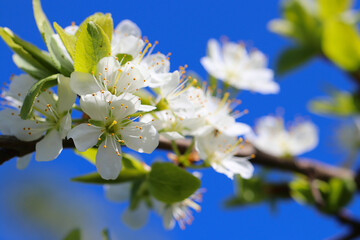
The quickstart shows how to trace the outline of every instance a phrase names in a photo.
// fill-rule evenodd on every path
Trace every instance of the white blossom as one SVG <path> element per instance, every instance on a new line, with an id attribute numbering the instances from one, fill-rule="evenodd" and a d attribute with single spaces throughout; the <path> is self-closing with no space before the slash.
<path id="1" fill-rule="evenodd" d="M 153 110 L 155 107 L 141 105 L 140 98 L 129 93 L 125 93 L 119 96 L 116 96 L 107 91 L 100 91 L 95 93 L 81 96 L 80 107 L 90 118 L 90 123 L 86 123 L 78 125 L 69 132 L 68 137 L 73 139 L 77 150 L 81 152 L 91 148 L 99 142 L 99 147 L 96 157 L 96 166 L 99 173 L 104 179 L 113 179 L 117 178 L 122 167 L 121 143 L 132 149 L 139 152 L 152 153 L 158 145 L 159 139 L 156 129 L 149 123 L 135 122 L 136 119 L 131 119 L 130 115 L 134 114 L 139 111 L 149 110 Z"/>
<path id="2" fill-rule="evenodd" d="M 211 133 L 199 137 L 195 137 L 195 147 L 199 154 L 200 158 L 204 160 L 209 163 L 215 171 L 225 174 L 229 178 L 233 179 L 234 175 L 239 174 L 246 179 L 250 178 L 253 174 L 254 169 L 252 165 L 248 160 L 248 158 L 242 157 L 238 157 L 234 156 L 234 155 L 238 149 L 239 145 L 242 141 L 242 138 L 238 139 L 234 137 L 228 136 L 223 133 L 215 133 L 211 132 Z"/>
<path id="3" fill-rule="evenodd" d="M 145 114 L 141 119 L 141 122 L 152 122 L 153 126 L 156 128 L 160 135 L 170 140 L 172 140 L 183 139 L 185 134 L 185 127 L 177 116 L 174 115 L 171 110 L 163 110 L 161 111 L 157 111 L 153 113 L 149 114 Z"/>
<path id="4" fill-rule="evenodd" d="M 117 96 L 121 95 L 123 93 L 133 93 L 147 86 L 147 81 L 149 77 L 148 71 L 139 65 L 128 62 L 122 66 L 118 60 L 114 57 L 111 56 L 102 58 L 97 65 L 97 73 L 89 74 L 91 73 L 73 72 L 71 75 L 71 80 L 70 82 L 72 90 L 79 95 L 83 95 L 90 94 L 100 91 L 108 91 Z"/>
<path id="5" fill-rule="evenodd" d="M 70 112 L 77 96 L 71 92 L 69 85 L 69 79 L 59 74 L 58 81 L 58 96 L 50 89 L 43 92 L 35 99 L 34 106 L 34 112 L 29 120 L 22 120 L 19 115 L 22 103 L 29 89 L 37 81 L 28 75 L 24 75 L 15 76 L 10 84 L 9 91 L 4 93 L 4 98 L 11 108 L 6 108 L 0 112 L 0 130 L 5 134 L 13 135 L 19 139 L 25 141 L 32 141 L 44 137 L 36 145 L 36 150 L 35 159 L 38 161 L 47 161 L 55 159 L 63 149 L 62 145 L 62 141 L 66 136 L 71 127 L 71 117 Z M 18 164 L 18 168 L 24 168 L 30 160 L 31 156 L 27 155 L 20 159 L 24 161 Z"/>
<path id="6" fill-rule="evenodd" d="M 285 128 L 283 119 L 279 117 L 266 116 L 258 120 L 255 129 L 255 134 L 251 133 L 246 137 L 256 147 L 262 151 L 272 155 L 281 157 L 288 156 L 297 156 L 309 151 L 310 151 L 316 147 L 318 143 L 318 131 L 316 126 L 311 121 L 302 121 L 293 126 L 288 130 Z"/>
<path id="7" fill-rule="evenodd" d="M 141 31 L 139 27 L 133 22 L 129 20 L 125 19 L 118 24 L 115 29 L 112 38 L 111 44 L 112 54 L 116 56 L 116 55 L 121 54 L 131 55 L 133 59 L 136 58 L 144 47 L 145 43 L 141 38 Z"/>
<path id="8" fill-rule="evenodd" d="M 193 194 L 188 198 L 182 201 L 170 204 L 166 204 L 158 201 L 156 204 L 155 210 L 163 217 L 163 225 L 165 229 L 170 230 L 174 228 L 176 223 L 177 222 L 181 229 L 184 230 L 186 225 L 191 225 L 194 219 L 192 212 L 193 209 L 197 212 L 201 212 L 201 208 L 199 204 L 202 200 L 202 196 L 205 189 L 199 189 Z"/>
<path id="9" fill-rule="evenodd" d="M 251 130 L 249 126 L 243 123 L 237 122 L 236 119 L 244 114 L 233 110 L 237 105 L 238 103 L 228 100 L 229 94 L 225 93 L 222 99 L 212 96 L 210 91 L 205 92 L 202 88 L 197 88 L 190 86 L 169 100 L 170 109 L 171 108 L 177 116 L 185 121 L 190 119 L 192 123 L 192 135 L 198 136 L 199 135 L 205 135 L 214 130 L 217 130 L 231 136 L 238 136 L 246 134 Z"/>
<path id="10" fill-rule="evenodd" d="M 233 87 L 244 90 L 248 90 L 264 94 L 277 93 L 279 92 L 279 87 L 277 83 L 273 81 L 273 71 L 267 67 L 267 60 L 263 53 L 257 50 L 248 53 L 244 45 L 231 42 L 224 42 L 222 49 L 219 44 L 214 38 L 208 41 L 208 56 L 202 58 L 201 63 L 209 74 L 218 79 L 223 81 Z"/>

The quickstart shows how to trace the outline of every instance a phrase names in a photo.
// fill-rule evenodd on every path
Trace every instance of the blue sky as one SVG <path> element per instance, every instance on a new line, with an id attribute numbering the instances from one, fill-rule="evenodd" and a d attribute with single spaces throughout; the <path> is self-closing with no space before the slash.
<path id="1" fill-rule="evenodd" d="M 87 239 L 100 239 L 93 234 L 99 234 L 103 227 L 109 227 L 114 239 L 308 239 L 321 239 L 343 232 L 345 229 L 332 220 L 308 207 L 304 207 L 290 201 L 279 204 L 277 212 L 272 213 L 266 204 L 228 211 L 222 205 L 223 201 L 233 193 L 233 183 L 224 176 L 210 170 L 204 171 L 203 186 L 208 189 L 204 196 L 201 213 L 195 213 L 195 222 L 184 231 L 177 228 L 171 232 L 163 230 L 160 218 L 153 214 L 148 224 L 140 231 L 132 231 L 120 222 L 120 215 L 126 205 L 113 204 L 106 201 L 101 187 L 69 182 L 69 178 L 95 170 L 93 166 L 73 154 L 70 150 L 66 150 L 57 160 L 47 163 L 37 163 L 33 160 L 27 170 L 21 171 L 15 170 L 15 160 L 0 166 L 0 239 L 60 239 L 70 228 L 83 225 L 87 233 Z M 270 66 L 274 67 L 276 58 L 280 51 L 290 42 L 268 31 L 266 27 L 269 20 L 280 16 L 279 1 L 273 0 L 233 1 L 229 0 L 215 1 L 166 0 L 140 1 L 111 0 L 107 1 L 89 0 L 85 1 L 73 0 L 53 1 L 43 0 L 43 7 L 50 21 L 56 21 L 62 26 L 70 25 L 72 21 L 79 23 L 89 15 L 95 12 L 112 12 L 115 24 L 126 18 L 136 22 L 146 36 L 152 41 L 158 40 L 160 43 L 156 50 L 172 53 L 171 62 L 173 71 L 180 65 L 188 64 L 189 68 L 205 78 L 206 74 L 199 61 L 201 57 L 205 55 L 207 39 L 227 36 L 234 41 L 243 41 L 249 46 L 258 48 L 269 57 Z M 323 95 L 323 88 L 327 82 L 342 89 L 352 90 L 355 86 L 341 71 L 319 60 L 315 60 L 306 66 L 276 80 L 280 82 L 281 92 L 277 95 L 265 95 L 246 93 L 240 95 L 244 107 L 249 109 L 251 113 L 241 119 L 252 126 L 257 118 L 283 108 L 285 119 L 291 120 L 298 116 L 303 116 L 312 120 L 318 125 L 320 132 L 319 147 L 303 156 L 335 164 L 341 162 L 345 156 L 336 146 L 333 134 L 341 119 L 324 117 L 311 114 L 307 108 L 308 101 L 314 97 Z M 35 24 L 30 0 L 13 0 L 0 3 L 0 26 L 7 26 L 24 39 L 44 48 L 43 42 Z M 21 73 L 11 61 L 11 52 L 4 43 L 0 42 L 1 82 L 7 82 L 12 73 Z M 149 164 L 164 153 L 142 156 Z M 358 209 L 359 204 L 353 204 L 352 209 Z"/>

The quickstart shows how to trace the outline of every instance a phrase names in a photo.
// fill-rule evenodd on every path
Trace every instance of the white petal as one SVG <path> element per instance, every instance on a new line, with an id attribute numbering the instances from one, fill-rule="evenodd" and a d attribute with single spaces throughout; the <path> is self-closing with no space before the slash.
<path id="1" fill-rule="evenodd" d="M 67 26 L 64 30 L 65 32 L 71 35 L 75 35 L 75 34 L 77 31 L 79 27 L 76 25 L 70 25 L 72 26 Z"/>
<path id="2" fill-rule="evenodd" d="M 233 158 L 224 159 L 222 163 L 226 169 L 228 169 L 233 175 L 238 174 L 240 174 L 242 178 L 248 179 L 252 177 L 254 171 L 254 167 L 253 166 L 246 158 L 232 157 Z"/>
<path id="3" fill-rule="evenodd" d="M 112 56 L 108 57 L 105 57 L 101 59 L 97 65 L 97 72 L 103 77 L 110 82 L 106 85 L 110 86 L 113 86 L 116 79 L 119 73 L 120 65 L 119 61 L 114 57 Z"/>
<path id="4" fill-rule="evenodd" d="M 128 116 L 137 112 L 140 107 L 141 103 L 141 100 L 139 100 L 139 97 L 134 95 L 130 93 L 125 93 L 117 97 L 115 95 L 112 99 L 112 101 L 110 106 L 115 108 L 112 111 L 112 116 L 116 119 L 121 121 Z"/>
<path id="5" fill-rule="evenodd" d="M 126 19 L 124 20 L 123 20 L 116 26 L 115 31 L 116 34 L 127 35 L 131 35 L 135 37 L 141 37 L 141 31 L 139 27 L 133 22 L 127 19 Z"/>
<path id="6" fill-rule="evenodd" d="M 74 142 L 75 146 L 78 151 L 83 152 L 97 144 L 98 140 L 98 139 L 102 133 L 100 128 L 92 126 L 87 126 L 89 125 L 84 123 L 79 125 L 74 128 L 69 132 L 68 137 L 69 139 L 72 138 Z"/>
<path id="7" fill-rule="evenodd" d="M 59 128 L 60 135 L 63 140 L 67 135 L 68 133 L 71 129 L 72 123 L 71 119 L 71 115 L 72 114 L 68 113 L 60 119 Z"/>
<path id="8" fill-rule="evenodd" d="M 159 143 L 159 137 L 158 133 L 155 128 L 151 124 L 138 122 L 134 122 L 123 128 L 125 129 L 121 130 L 120 131 L 121 135 L 125 142 L 126 146 L 127 146 L 132 149 L 141 153 L 145 152 L 146 153 L 151 153 L 155 150 Z"/>
<path id="9" fill-rule="evenodd" d="M 53 124 L 50 124 L 46 122 L 41 122 L 30 120 L 26 120 L 18 119 L 11 127 L 11 133 L 19 139 L 23 141 L 32 141 L 38 139 L 43 136 L 44 132 L 45 132 L 50 128 L 54 127 Z"/>
<path id="10" fill-rule="evenodd" d="M 292 128 L 289 133 L 290 133 L 289 146 L 290 153 L 295 156 L 299 155 L 305 152 L 309 151 L 313 149 L 317 146 L 318 142 L 318 132 L 317 128 L 313 123 L 309 122 L 303 122 Z"/>
<path id="11" fill-rule="evenodd" d="M 147 112 L 149 112 L 155 110 L 156 108 L 155 106 L 147 105 L 140 105 L 138 109 L 138 111 Z"/>
<path id="12" fill-rule="evenodd" d="M 179 86 L 180 82 L 180 74 L 178 71 L 174 71 L 173 74 L 172 72 L 169 79 L 165 78 L 161 84 L 160 88 L 161 90 L 162 97 L 165 98 L 171 93 Z M 156 83 L 152 83 L 152 84 L 156 86 Z M 150 85 L 150 87 L 154 87 L 152 86 Z"/>
<path id="13" fill-rule="evenodd" d="M 61 152 L 63 148 L 62 145 L 62 139 L 59 133 L 59 132 L 54 129 L 47 133 L 43 139 L 36 144 L 36 150 L 35 159 L 38 161 L 48 161 L 53 160 L 58 157 Z"/>
<path id="14" fill-rule="evenodd" d="M 246 124 L 237 122 L 236 122 L 232 124 L 227 126 L 226 128 L 222 129 L 221 130 L 226 134 L 230 136 L 238 136 L 247 134 L 251 132 L 252 131 L 250 126 Z"/>
<path id="15" fill-rule="evenodd" d="M 76 98 L 77 97 L 75 93 L 73 93 L 70 87 L 70 78 L 68 78 L 60 74 L 58 77 L 58 96 L 59 98 L 57 103 L 58 109 L 58 110 L 60 114 L 66 111 L 69 111 L 72 107 L 75 102 Z"/>
<path id="16" fill-rule="evenodd" d="M 15 76 L 13 77 L 9 87 L 9 92 L 8 90 L 5 94 L 6 96 L 10 96 L 14 98 L 22 101 L 25 97 L 26 96 L 28 91 L 32 86 L 34 84 L 37 82 L 35 79 L 30 76 L 26 74 L 20 74 L 22 75 Z"/>
<path id="17" fill-rule="evenodd" d="M 223 61 L 222 60 L 221 53 L 221 49 L 219 44 L 217 40 L 214 39 L 210 39 L 208 42 L 208 55 L 217 62 Z"/>
<path id="18" fill-rule="evenodd" d="M 94 76 L 88 73 L 77 72 L 73 72 L 71 75 L 70 82 L 70 86 L 73 92 L 79 95 L 83 95 L 90 94 L 97 92 L 101 90 L 100 86 L 98 85 Z"/>
<path id="19" fill-rule="evenodd" d="M 148 220 L 149 214 L 149 210 L 144 201 L 141 201 L 138 206 L 137 209 L 133 210 L 128 209 L 123 213 L 122 217 L 122 221 L 128 226 L 134 229 L 138 229 L 145 225 Z"/>
<path id="20" fill-rule="evenodd" d="M 159 134 L 169 140 L 173 140 L 184 139 L 184 136 L 180 134 L 177 132 L 163 132 Z"/>
<path id="21" fill-rule="evenodd" d="M 117 202 L 121 202 L 128 201 L 130 198 L 130 193 L 132 185 L 131 183 L 127 182 L 128 183 L 116 184 L 109 184 L 104 186 L 105 192 L 106 197 L 111 201 Z"/>
<path id="22" fill-rule="evenodd" d="M 107 102 L 111 99 L 107 99 L 109 92 L 106 91 L 104 94 L 100 92 L 98 92 L 94 94 L 89 94 L 81 96 L 80 103 L 80 105 L 83 111 L 88 115 L 89 115 L 92 120 L 102 121 L 106 120 L 105 119 L 109 114 L 109 103 Z"/>
<path id="23" fill-rule="evenodd" d="M 115 141 L 114 141 L 112 137 L 107 137 L 100 145 L 97 152 L 96 159 L 96 165 L 98 173 L 100 174 L 102 178 L 107 180 L 111 179 L 115 179 L 118 177 L 122 167 L 122 156 L 118 156 L 118 153 L 122 154 L 121 153 L 121 148 L 120 144 Z"/>
<path id="24" fill-rule="evenodd" d="M 0 111 L 0 131 L 5 135 L 11 135 L 11 129 L 13 125 L 16 125 L 16 122 L 20 119 L 19 115 L 18 117 L 19 111 L 13 109 L 7 108 L 6 108 Z"/>
<path id="25" fill-rule="evenodd" d="M 16 165 L 17 169 L 22 170 L 26 168 L 29 164 L 30 161 L 32 157 L 32 153 L 26 155 L 25 156 L 19 157 L 18 157 Z"/>
<path id="26" fill-rule="evenodd" d="M 169 208 L 168 206 L 163 215 L 163 225 L 165 229 L 170 230 L 174 228 L 175 224 L 175 220 L 174 220 L 172 207 L 170 206 Z"/>
<path id="27" fill-rule="evenodd" d="M 127 62 L 122 69 L 122 71 L 118 81 L 117 82 L 116 87 L 118 91 L 132 93 L 138 91 L 138 90 L 147 86 L 147 80 L 149 79 L 150 75 L 149 71 L 139 65 L 132 62 Z"/>

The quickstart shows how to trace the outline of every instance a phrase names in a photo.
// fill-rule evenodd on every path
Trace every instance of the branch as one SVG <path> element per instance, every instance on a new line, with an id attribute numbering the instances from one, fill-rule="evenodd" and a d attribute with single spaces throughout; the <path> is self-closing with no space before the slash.
<path id="1" fill-rule="evenodd" d="M 354 179 L 355 175 L 353 171 L 344 168 L 336 167 L 326 164 L 310 160 L 303 159 L 299 160 L 294 158 L 285 158 L 287 159 L 272 156 L 258 150 L 252 145 L 248 143 L 241 150 L 240 147 L 236 155 L 240 157 L 245 157 L 255 154 L 255 158 L 251 159 L 251 163 L 258 165 L 284 171 L 300 173 L 315 178 L 323 180 L 327 180 L 331 178 L 347 178 Z M 22 156 L 34 152 L 36 143 L 42 139 L 29 142 L 22 141 L 12 136 L 0 135 L 0 165 L 12 158 Z M 161 137 L 158 149 L 168 150 L 172 150 L 172 142 Z M 180 152 L 183 153 L 187 150 L 191 143 L 189 140 L 180 140 L 176 142 Z M 74 144 L 72 140 L 63 140 L 63 148 L 74 148 Z M 358 183 L 358 189 L 360 189 Z"/>

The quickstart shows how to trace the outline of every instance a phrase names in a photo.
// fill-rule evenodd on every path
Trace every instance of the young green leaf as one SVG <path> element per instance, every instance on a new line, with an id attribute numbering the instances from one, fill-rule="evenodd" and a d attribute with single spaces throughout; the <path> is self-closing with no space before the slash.
<path id="1" fill-rule="evenodd" d="M 113 20 L 111 16 L 111 14 L 95 13 L 84 20 L 79 27 L 79 30 L 77 31 L 75 35 L 77 39 L 79 37 L 82 30 L 85 29 L 86 29 L 87 25 L 89 22 L 93 22 L 100 26 L 108 37 L 111 43 L 113 31 Z"/>
<path id="2" fill-rule="evenodd" d="M 117 179 L 113 180 L 104 180 L 98 173 L 94 173 L 88 174 L 78 177 L 72 179 L 72 181 L 87 183 L 103 184 L 120 183 L 137 180 L 145 178 L 148 172 L 143 166 L 139 160 L 129 154 L 123 154 L 122 161 L 123 167 Z M 96 162 L 96 158 L 97 148 L 91 148 L 84 152 L 80 152 L 76 151 L 76 153 L 84 158 L 93 164 L 97 163 Z"/>
<path id="3" fill-rule="evenodd" d="M 201 185 L 201 181 L 190 173 L 183 169 L 171 163 L 162 163 L 158 162 L 153 164 L 151 171 L 148 178 L 149 185 L 149 189 L 152 195 L 159 200 L 168 203 L 172 203 L 181 201 L 191 196 Z"/>
<path id="4" fill-rule="evenodd" d="M 318 0 L 320 16 L 324 19 L 335 17 L 344 12 L 350 9 L 352 5 L 353 1 L 351 0 Z"/>
<path id="5" fill-rule="evenodd" d="M 33 108 L 34 102 L 36 98 L 43 90 L 56 85 L 57 84 L 57 80 L 58 74 L 56 74 L 40 80 L 33 85 L 28 92 L 28 93 L 25 98 L 20 113 L 20 117 L 23 119 L 28 119 L 31 115 Z"/>
<path id="6" fill-rule="evenodd" d="M 116 184 L 143 179 L 146 177 L 147 172 L 143 171 L 140 171 L 136 169 L 129 169 L 123 168 L 117 178 L 113 180 L 106 180 L 101 177 L 97 172 L 88 174 L 82 176 L 76 177 L 71 179 L 72 181 L 85 183 L 96 184 Z"/>
<path id="7" fill-rule="evenodd" d="M 81 234 L 81 230 L 77 228 L 77 229 L 72 230 L 63 240 L 80 240 L 82 239 Z"/>
<path id="8" fill-rule="evenodd" d="M 291 47 L 286 49 L 282 51 L 277 61 L 276 72 L 277 74 L 281 75 L 286 73 L 294 69 L 303 65 L 317 54 L 316 50 L 304 46 L 301 46 L 297 47 Z"/>
<path id="9" fill-rule="evenodd" d="M 360 67 L 360 37 L 356 26 L 337 20 L 329 20 L 324 24 L 324 28 L 322 44 L 322 48 L 325 55 L 332 61 L 340 67 L 347 71 L 357 71 Z"/>
<path id="10" fill-rule="evenodd" d="M 71 35 L 65 32 L 65 30 L 55 22 L 53 24 L 54 27 L 65 47 L 72 59 L 76 58 L 75 57 L 75 54 L 76 38 L 74 35 Z"/>
<path id="11" fill-rule="evenodd" d="M 23 40 L 14 34 L 10 29 L 6 28 L 0 28 L 0 35 L 9 47 L 17 54 L 27 62 L 32 65 L 36 68 L 43 71 L 44 75 L 48 76 L 57 73 L 58 71 L 53 65 L 53 63 L 49 55 L 45 52 L 39 49 L 35 46 Z"/>
<path id="12" fill-rule="evenodd" d="M 31 76 L 36 79 L 42 79 L 47 77 L 48 75 L 49 77 L 49 73 L 45 71 L 41 68 L 39 68 L 30 63 L 26 60 L 17 54 L 14 54 L 12 57 L 15 64 L 22 70 L 27 73 Z"/>
<path id="13" fill-rule="evenodd" d="M 36 23 L 38 28 L 44 39 L 45 41 L 45 33 L 48 34 L 54 34 L 54 32 L 49 21 L 46 16 L 42 9 L 41 2 L 40 0 L 33 0 L 32 2 L 33 6 L 33 10 Z"/>
<path id="14" fill-rule="evenodd" d="M 102 232 L 102 240 L 112 240 L 110 238 L 110 234 L 108 229 L 103 229 Z"/>
<path id="15" fill-rule="evenodd" d="M 75 71 L 84 72 L 89 73 L 96 70 L 96 65 L 103 57 L 108 56 L 111 51 L 111 47 L 110 42 L 108 37 L 102 29 L 102 28 L 95 23 L 90 21 L 87 25 L 86 29 L 81 30 L 80 34 L 76 42 L 74 63 Z"/>
<path id="16" fill-rule="evenodd" d="M 346 206 L 352 199 L 356 190 L 356 184 L 350 179 L 344 179 L 332 178 L 334 179 L 330 179 L 329 184 L 330 190 L 329 194 L 326 199 L 326 212 L 332 213 L 336 213 L 337 212 L 342 208 Z"/>

